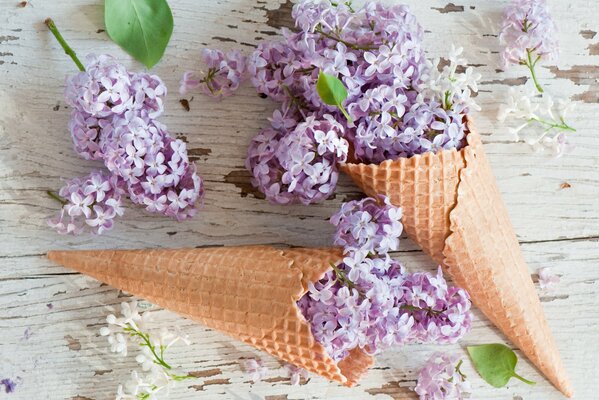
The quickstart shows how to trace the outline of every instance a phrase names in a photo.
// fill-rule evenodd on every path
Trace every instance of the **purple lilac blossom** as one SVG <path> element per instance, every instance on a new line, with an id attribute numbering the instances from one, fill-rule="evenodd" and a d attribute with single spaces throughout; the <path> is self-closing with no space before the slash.
<path id="1" fill-rule="evenodd" d="M 129 196 L 134 203 L 144 205 L 148 211 L 183 220 L 196 214 L 196 204 L 203 197 L 203 182 L 197 174 L 195 165 L 189 161 L 185 144 L 180 140 L 172 138 L 164 126 L 155 119 L 163 113 L 163 99 L 167 91 L 159 77 L 145 73 L 130 73 L 112 57 L 105 55 L 97 56 L 89 55 L 86 70 L 68 79 L 65 93 L 66 101 L 73 109 L 69 125 L 76 153 L 89 160 L 102 160 L 118 184 Z M 78 224 L 76 218 L 63 207 L 61 216 L 50 223 L 60 232 L 77 234 L 84 231 L 84 225 Z M 101 214 L 85 223 L 95 227 L 94 232 L 99 233 L 111 228 L 114 216 Z M 94 212 L 95 202 L 90 208 Z M 65 222 L 68 214 L 70 221 Z M 70 199 L 73 193 L 67 193 Z"/>
<path id="2" fill-rule="evenodd" d="M 292 14 L 299 32 L 284 30 L 282 40 L 261 43 L 248 59 L 248 72 L 252 82 L 258 92 L 282 104 L 297 125 L 312 118 L 319 120 L 323 114 L 332 115 L 343 127 L 341 134 L 350 143 L 353 150 L 352 161 L 371 163 L 464 146 L 467 132 L 465 117 L 470 109 L 470 91 L 467 84 L 452 93 L 451 98 L 445 99 L 444 93 L 434 96 L 429 88 L 434 72 L 430 63 L 425 59 L 422 44 L 423 30 L 407 7 L 402 5 L 384 6 L 377 2 L 369 2 L 357 11 L 344 4 L 334 4 L 328 1 L 301 1 L 294 6 Z M 280 181 L 286 170 L 276 159 L 271 162 L 256 159 L 255 146 L 277 148 L 279 143 L 294 132 L 295 124 L 288 127 L 274 127 L 260 132 L 251 144 L 246 165 L 254 177 L 253 182 L 272 202 L 283 204 L 294 203 Z M 317 94 L 316 83 L 320 71 L 337 76 L 349 91 L 345 104 L 353 123 L 349 123 L 336 107 L 325 105 Z M 325 200 L 327 196 L 301 196 L 300 202 L 307 204 Z M 332 174 L 326 186 L 334 190 L 336 183 L 336 174 Z"/>
<path id="3" fill-rule="evenodd" d="M 436 275 L 421 272 L 409 274 L 405 277 L 403 286 L 404 292 L 400 301 L 403 311 L 413 317 L 415 322 L 410 335 L 410 342 L 445 344 L 455 343 L 471 329 L 471 316 L 470 312 L 471 304 L 469 297 L 466 291 L 460 288 L 447 286 L 440 267 Z"/>
<path id="4" fill-rule="evenodd" d="M 471 325 L 470 304 L 468 296 L 462 289 L 447 286 L 440 270 L 436 276 L 426 273 L 407 274 L 399 263 L 391 259 L 387 253 L 390 249 L 396 249 L 402 230 L 400 219 L 402 210 L 392 206 L 386 197 L 382 196 L 378 201 L 372 198 L 342 204 L 341 210 L 331 218 L 331 223 L 336 226 L 335 243 L 344 246 L 346 255 L 342 263 L 335 266 L 316 283 L 308 285 L 308 292 L 297 303 L 302 313 L 311 326 L 311 330 L 316 340 L 323 345 L 332 359 L 339 361 L 346 357 L 352 349 L 358 347 L 371 354 L 393 345 L 402 345 L 408 343 L 454 343 L 468 331 Z"/>
<path id="5" fill-rule="evenodd" d="M 71 234 L 76 235 L 88 230 L 96 234 L 101 234 L 105 231 L 112 229 L 115 217 L 123 215 L 122 203 L 121 199 L 124 192 L 122 181 L 115 176 L 106 174 L 100 171 L 94 171 L 87 176 L 70 180 L 60 190 L 58 194 L 64 201 L 59 215 L 55 218 L 48 220 L 48 225 L 61 234 Z"/>
<path id="6" fill-rule="evenodd" d="M 556 36 L 557 28 L 547 8 L 546 0 L 515 0 L 506 8 L 502 27 L 499 37 L 505 47 L 501 55 L 505 69 L 510 65 L 519 64 L 536 63 L 537 58 L 545 60 L 551 60 L 556 58 L 558 53 L 558 42 Z"/>
<path id="7" fill-rule="evenodd" d="M 281 204 L 297 203 L 308 204 L 326 199 L 333 193 L 339 174 L 337 164 L 347 159 L 348 143 L 342 136 L 344 127 L 329 114 L 325 114 L 318 120 L 313 114 L 303 122 L 296 125 L 292 132 L 285 134 L 276 129 L 266 129 L 253 139 L 249 147 L 246 166 L 252 175 L 252 183 L 259 188 L 271 202 Z M 270 123 L 282 130 L 286 126 L 295 126 L 295 120 L 287 116 L 276 110 Z"/>
<path id="8" fill-rule="evenodd" d="M 331 223 L 337 227 L 334 239 L 334 244 L 343 247 L 347 251 L 362 251 L 366 253 L 385 253 L 398 250 L 399 246 L 399 240 L 403 227 L 400 221 L 402 216 L 402 209 L 392 205 L 387 197 L 381 195 L 378 200 L 371 198 L 343 203 L 340 210 L 331 217 Z"/>
<path id="9" fill-rule="evenodd" d="M 419 400 L 461 400 L 469 397 L 468 394 L 471 393 L 471 386 L 459 369 L 461 362 L 459 357 L 440 353 L 435 353 L 426 363 L 424 367 L 419 372 L 417 385 L 414 390 L 419 396 Z"/>
<path id="10" fill-rule="evenodd" d="M 180 221 L 192 217 L 197 212 L 195 205 L 203 195 L 203 182 L 197 174 L 195 165 L 188 160 L 185 142 L 170 136 L 163 125 L 154 120 L 145 120 L 139 116 L 115 120 L 103 146 L 104 159 L 107 169 L 124 182 L 130 199 L 136 204 L 145 205 L 148 211 L 175 218 Z"/>
<path id="11" fill-rule="evenodd" d="M 202 53 L 202 60 L 207 70 L 200 75 L 190 71 L 185 73 L 181 82 L 180 93 L 185 94 L 189 91 L 199 87 L 207 95 L 220 99 L 231 95 L 238 89 L 243 77 L 246 74 L 247 66 L 246 56 L 237 50 L 233 50 L 226 54 L 219 50 L 204 49 Z"/>
<path id="12" fill-rule="evenodd" d="M 15 391 L 17 384 L 20 380 L 20 378 L 17 378 L 17 381 L 13 381 L 13 380 L 9 378 L 5 378 L 1 380 L 0 381 L 0 385 L 5 387 L 4 388 L 5 393 L 12 393 Z"/>
<path id="13" fill-rule="evenodd" d="M 285 362 L 284 367 L 287 371 L 290 379 L 290 383 L 292 386 L 296 386 L 300 384 L 301 379 L 307 379 L 309 375 L 307 371 L 302 368 Z"/>
<path id="14" fill-rule="evenodd" d="M 250 358 L 242 361 L 242 367 L 244 371 L 250 375 L 250 379 L 255 383 L 260 381 L 267 376 L 269 371 L 267 367 L 265 367 L 261 359 Z"/>

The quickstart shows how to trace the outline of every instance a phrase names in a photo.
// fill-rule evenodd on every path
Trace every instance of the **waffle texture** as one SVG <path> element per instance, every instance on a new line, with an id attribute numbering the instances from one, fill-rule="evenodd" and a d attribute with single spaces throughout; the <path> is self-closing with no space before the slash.
<path id="1" fill-rule="evenodd" d="M 313 249 L 296 248 L 290 249 L 277 249 L 266 246 L 209 248 L 168 250 L 164 249 L 140 250 L 55 251 L 48 252 L 48 258 L 58 263 L 178 313 L 254 346 L 290 363 L 327 378 L 352 387 L 373 363 L 373 358 L 359 350 L 352 351 L 346 359 L 338 363 L 331 359 L 322 345 L 315 340 L 308 324 L 295 304 L 306 292 L 308 282 L 320 279 L 333 263 L 338 263 L 342 258 L 342 250 L 329 248 Z"/>
<path id="2" fill-rule="evenodd" d="M 403 207 L 402 223 L 409 237 L 414 241 L 449 273 L 455 283 L 468 291 L 474 304 L 514 343 L 561 392 L 570 398 L 573 393 L 557 347 L 545 318 L 542 307 L 507 212 L 485 154 L 480 137 L 469 124 L 468 144 L 460 152 L 454 149 L 375 164 L 345 164 L 341 167 L 367 195 L 386 194 L 393 204 Z"/>

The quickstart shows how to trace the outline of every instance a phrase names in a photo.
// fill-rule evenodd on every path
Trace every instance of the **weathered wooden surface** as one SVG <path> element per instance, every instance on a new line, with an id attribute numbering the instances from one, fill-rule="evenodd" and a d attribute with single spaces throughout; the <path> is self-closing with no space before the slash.
<path id="1" fill-rule="evenodd" d="M 310 246 L 329 242 L 332 230 L 326 221 L 344 199 L 357 197 L 359 191 L 344 177 L 335 199 L 310 207 L 274 207 L 255 197 L 242 164 L 248 141 L 264 124 L 274 104 L 258 97 L 248 84 L 235 96 L 218 104 L 198 94 L 191 100 L 189 113 L 179 104 L 178 81 L 183 72 L 194 67 L 203 46 L 251 49 L 258 41 L 274 36 L 281 26 L 290 25 L 289 6 L 282 1 L 223 0 L 219 1 L 171 0 L 176 25 L 173 39 L 162 62 L 155 69 L 170 89 L 163 120 L 174 134 L 186 140 L 207 186 L 206 208 L 192 221 L 180 224 L 130 208 L 114 230 L 101 237 L 66 237 L 55 235 L 44 223 L 58 209 L 44 191 L 59 188 L 61 179 L 84 174 L 97 165 L 78 158 L 72 151 L 66 126 L 69 114 L 62 98 L 64 76 L 75 71 L 73 64 L 60 50 L 41 22 L 51 15 L 79 54 L 110 52 L 129 65 L 138 68 L 103 32 L 101 0 L 33 0 L 21 8 L 18 0 L 0 0 L 0 379 L 22 377 L 15 393 L 0 398 L 29 399 L 112 399 L 118 383 L 125 381 L 134 361 L 123 362 L 107 351 L 106 341 L 97 334 L 110 306 L 124 300 L 120 292 L 51 264 L 42 256 L 48 249 L 172 247 L 261 243 L 281 243 Z M 599 122 L 599 40 L 597 36 L 599 11 L 593 1 L 550 0 L 551 10 L 560 28 L 561 55 L 557 65 L 541 67 L 540 77 L 549 91 L 581 101 L 572 119 L 579 131 L 572 137 L 577 147 L 572 154 L 557 160 L 530 152 L 525 145 L 510 142 L 505 128 L 495 121 L 499 102 L 510 86 L 526 81 L 524 67 L 500 72 L 496 33 L 505 1 L 460 1 L 406 0 L 427 30 L 426 43 L 431 56 L 444 56 L 451 41 L 464 47 L 469 60 L 484 75 L 478 99 L 484 110 L 475 117 L 532 273 L 541 266 L 552 267 L 563 279 L 552 294 L 541 294 L 546 313 L 575 386 L 578 399 L 596 399 L 599 388 L 599 173 L 599 137 L 594 129 Z M 191 347 L 174 347 L 171 359 L 185 370 L 197 371 L 198 381 L 180 385 L 170 398 L 243 399 L 416 399 L 412 391 L 419 366 L 435 350 L 464 353 L 463 345 L 505 340 L 478 312 L 473 330 L 458 346 L 411 346 L 386 352 L 359 386 L 350 390 L 316 377 L 293 388 L 276 360 L 164 310 L 155 310 L 156 323 L 178 325 L 193 339 Z M 493 389 L 478 378 L 467 361 L 465 369 L 474 386 L 474 399 L 558 399 L 562 397 L 523 359 L 517 367 L 522 375 L 539 382 L 533 388 L 513 380 L 506 389 Z M 253 385 L 239 367 L 239 359 L 260 356 L 273 371 L 271 379 Z M 433 263 L 405 239 L 398 257 L 411 269 L 434 268 Z"/>

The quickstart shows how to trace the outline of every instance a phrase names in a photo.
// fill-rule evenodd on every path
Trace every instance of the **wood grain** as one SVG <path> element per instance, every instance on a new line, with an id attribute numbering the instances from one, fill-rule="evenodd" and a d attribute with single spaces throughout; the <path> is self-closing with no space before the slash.
<path id="1" fill-rule="evenodd" d="M 63 101 L 64 77 L 76 70 L 43 26 L 45 17 L 52 17 L 77 53 L 111 53 L 132 68 L 141 68 L 108 39 L 104 31 L 101 0 L 62 0 L 29 2 L 23 6 L 16 0 L 0 0 L 0 255 L 0 378 L 23 379 L 9 399 L 113 399 L 117 384 L 124 381 L 136 362 L 109 354 L 105 340 L 97 333 L 110 309 L 128 298 L 114 289 L 51 264 L 43 256 L 48 249 L 173 247 L 265 243 L 313 246 L 329 242 L 332 231 L 327 220 L 343 201 L 359 197 L 359 190 L 344 176 L 333 199 L 316 206 L 272 207 L 251 186 L 243 165 L 248 141 L 262 126 L 276 105 L 259 97 L 247 83 L 235 96 L 218 103 L 200 95 L 182 97 L 176 92 L 182 72 L 196 68 L 202 47 L 241 48 L 250 52 L 259 41 L 273 39 L 282 27 L 289 27 L 291 2 L 271 0 L 171 1 L 175 22 L 174 36 L 163 61 L 154 68 L 170 89 L 163 120 L 173 134 L 185 140 L 207 186 L 204 210 L 193 220 L 181 224 L 130 207 L 115 229 L 102 237 L 67 237 L 55 235 L 44 223 L 58 208 L 44 192 L 60 188 L 61 179 L 81 175 L 100 165 L 79 159 L 71 149 L 67 125 L 70 111 Z M 519 67 L 500 70 L 497 32 L 506 1 L 474 0 L 455 2 L 406 0 L 425 28 L 426 47 L 430 57 L 445 56 L 449 42 L 464 46 L 467 57 L 483 76 L 478 99 L 483 111 L 474 116 L 530 268 L 552 267 L 563 279 L 554 292 L 540 295 L 579 399 L 596 399 L 599 371 L 599 196 L 599 110 L 597 18 L 599 11 L 589 0 L 548 1 L 560 29 L 561 54 L 558 63 L 541 67 L 540 78 L 548 91 L 580 101 L 571 118 L 578 131 L 572 138 L 577 147 L 573 153 L 559 159 L 531 153 L 525 144 L 510 142 L 506 127 L 495 120 L 500 102 L 510 86 L 524 83 L 527 72 Z M 279 362 L 251 348 L 161 309 L 152 310 L 156 323 L 178 326 L 191 336 L 192 345 L 174 347 L 170 358 L 174 364 L 194 373 L 197 379 L 174 390 L 170 398 L 243 399 L 412 399 L 417 370 L 434 350 L 464 353 L 463 345 L 506 340 L 477 312 L 473 331 L 457 346 L 409 346 L 384 353 L 361 385 L 350 390 L 315 376 L 293 388 Z M 562 398 L 524 359 L 517 365 L 521 375 L 539 382 L 532 388 L 514 380 L 507 388 L 493 389 L 479 379 L 468 361 L 464 369 L 474 385 L 474 399 L 558 399 Z M 253 385 L 238 364 L 243 358 L 261 356 L 273 374 L 265 381 Z M 432 262 L 406 239 L 398 256 L 410 269 L 434 269 Z"/>

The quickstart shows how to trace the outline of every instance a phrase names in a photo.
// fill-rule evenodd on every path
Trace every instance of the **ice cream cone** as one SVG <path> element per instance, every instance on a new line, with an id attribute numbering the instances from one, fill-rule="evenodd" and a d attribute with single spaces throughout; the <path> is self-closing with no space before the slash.
<path id="1" fill-rule="evenodd" d="M 337 363 L 328 355 L 323 346 L 314 339 L 309 325 L 295 304 L 306 292 L 308 282 L 320 279 L 332 264 L 342 260 L 341 249 L 277 249 L 265 246 L 248 246 L 170 250 L 163 249 L 143 250 L 61 251 L 50 251 L 48 256 L 51 260 L 197 321 L 265 351 L 281 359 L 327 378 L 352 387 L 373 363 L 373 359 L 360 350 L 355 350 L 345 359 Z"/>
<path id="2" fill-rule="evenodd" d="M 409 237 L 414 241 L 449 273 L 455 283 L 468 291 L 474 304 L 516 345 L 561 392 L 571 398 L 572 390 L 529 272 L 485 154 L 480 137 L 469 124 L 468 144 L 461 150 L 450 150 L 387 161 L 380 164 L 345 164 L 340 166 L 368 196 L 382 194 L 388 196 L 392 203 L 403 208 L 402 222 Z"/>

